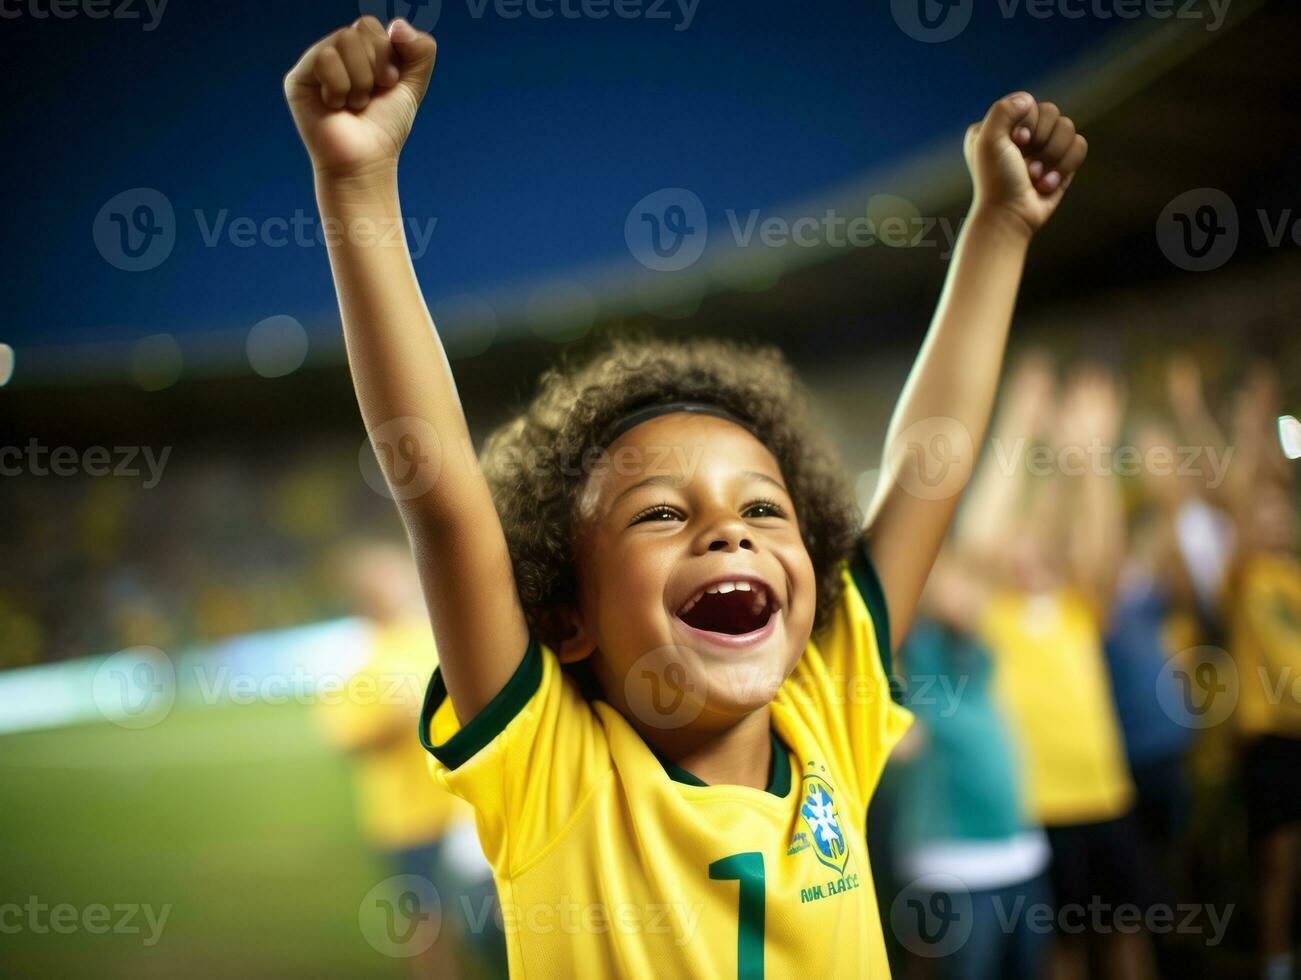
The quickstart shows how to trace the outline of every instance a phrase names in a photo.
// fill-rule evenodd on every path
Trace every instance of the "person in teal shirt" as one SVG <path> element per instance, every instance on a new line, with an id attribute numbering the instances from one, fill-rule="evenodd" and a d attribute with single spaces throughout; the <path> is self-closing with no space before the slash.
<path id="1" fill-rule="evenodd" d="M 951 909 L 952 933 L 902 937 L 905 946 L 936 962 L 938 976 L 967 978 L 1032 977 L 1043 974 L 1053 929 L 1042 917 L 1053 901 L 1047 875 L 1051 852 L 1043 830 L 1027 823 L 1024 813 L 1021 768 L 1016 745 L 992 692 L 993 662 L 986 648 L 964 627 L 979 592 L 957 563 L 942 556 L 928 585 L 927 617 L 917 619 L 900 653 L 900 667 L 908 689 L 904 704 L 915 714 L 916 724 L 895 756 L 899 763 L 895 786 L 900 811 L 909 817 L 897 825 L 898 876 L 905 885 L 903 901 L 915 892 L 923 906 Z"/>

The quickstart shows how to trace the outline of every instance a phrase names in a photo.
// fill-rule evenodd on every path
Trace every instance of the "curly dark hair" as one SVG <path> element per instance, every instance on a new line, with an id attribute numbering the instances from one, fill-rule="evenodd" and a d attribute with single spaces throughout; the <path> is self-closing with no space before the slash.
<path id="1" fill-rule="evenodd" d="M 840 595 L 839 566 L 862 532 L 862 520 L 841 463 L 809 416 L 804 389 L 777 348 L 747 346 L 720 340 L 671 341 L 622 335 L 609 340 L 590 357 L 563 361 L 543 374 L 536 397 L 522 414 L 493 432 L 484 445 L 482 466 L 505 532 L 520 598 L 529 622 L 539 639 L 553 646 L 559 639 L 555 608 L 578 601 L 574 559 L 575 503 L 586 472 L 583 463 L 603 448 L 601 441 L 609 426 L 628 413 L 667 402 L 690 401 L 713 405 L 742 420 L 777 459 L 791 495 L 817 580 L 815 629 L 823 623 Z"/>

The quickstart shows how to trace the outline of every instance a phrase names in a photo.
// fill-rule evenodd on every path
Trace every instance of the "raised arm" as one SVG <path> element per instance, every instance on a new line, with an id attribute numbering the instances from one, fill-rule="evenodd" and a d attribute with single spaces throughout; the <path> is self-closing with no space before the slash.
<path id="1" fill-rule="evenodd" d="M 1006 342 L 1029 241 L 1055 210 L 1088 151 L 1084 139 L 1052 103 L 1039 103 L 1022 91 L 995 102 L 983 121 L 968 128 L 965 149 L 975 188 L 973 205 L 960 235 L 934 319 L 897 406 L 887 434 L 882 479 L 867 519 L 867 547 L 883 583 L 894 642 L 905 634 L 927 576 L 953 516 L 960 492 L 971 476 L 993 405 Z"/>
<path id="2" fill-rule="evenodd" d="M 1227 482 L 1232 488 L 1232 503 L 1239 512 L 1249 507 L 1258 487 L 1270 484 L 1291 485 L 1292 471 L 1280 449 L 1276 427 L 1281 408 L 1281 380 L 1276 366 L 1265 362 L 1254 363 L 1237 395 L 1234 411 L 1234 447 L 1237 453 L 1230 469 L 1231 479 Z"/>
<path id="3" fill-rule="evenodd" d="M 1099 616 L 1099 623 L 1106 624 L 1126 544 L 1126 526 L 1119 480 L 1110 465 L 1105 465 L 1105 455 L 1114 454 L 1122 416 L 1121 396 L 1115 380 L 1105 371 L 1095 368 L 1080 368 L 1067 385 L 1059 430 L 1060 445 L 1058 457 L 1069 470 L 1060 478 L 1068 481 L 1073 505 L 1060 511 L 1058 519 L 1068 522 L 1065 531 L 1067 573 L 1072 585 L 1092 602 Z"/>
<path id="4" fill-rule="evenodd" d="M 1055 414 L 1056 381 L 1052 361 L 1041 351 L 1026 355 L 1013 369 L 1001 398 L 988 444 L 978 454 L 979 461 L 975 477 L 965 495 L 956 521 L 955 549 L 984 575 L 992 574 L 1000 580 L 1007 576 L 1007 542 L 1021 530 L 1030 472 L 1029 453 L 1051 429 Z"/>
<path id="5" fill-rule="evenodd" d="M 1190 354 L 1178 353 L 1172 356 L 1167 366 L 1166 381 L 1168 399 L 1178 431 L 1178 435 L 1185 445 L 1201 447 L 1205 452 L 1224 453 L 1230 445 L 1208 407 L 1201 372 L 1196 360 Z M 1214 487 L 1205 482 L 1198 488 L 1198 494 L 1226 506 L 1231 498 L 1234 482 L 1240 478 L 1240 472 L 1231 466 L 1226 479 Z"/>
<path id="6" fill-rule="evenodd" d="M 362 415 L 410 538 L 440 653 L 443 675 L 457 715 L 464 721 L 476 714 L 508 680 L 527 647 L 527 630 L 501 525 L 477 462 L 449 364 L 421 294 L 405 240 L 397 191 L 397 161 L 433 71 L 435 40 L 398 19 L 386 30 L 374 17 L 364 17 L 314 44 L 285 78 L 285 95 L 314 167 L 317 198 L 325 230 L 352 377 Z"/>

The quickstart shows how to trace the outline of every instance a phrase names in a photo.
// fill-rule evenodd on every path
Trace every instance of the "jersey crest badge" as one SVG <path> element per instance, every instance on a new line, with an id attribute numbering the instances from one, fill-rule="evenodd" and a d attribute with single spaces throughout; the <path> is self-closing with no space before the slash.
<path id="1" fill-rule="evenodd" d="M 812 850 L 820 862 L 838 873 L 843 874 L 847 865 L 849 853 L 841 822 L 834 803 L 834 790 L 822 776 L 810 774 L 803 777 L 801 813 L 813 844 Z"/>

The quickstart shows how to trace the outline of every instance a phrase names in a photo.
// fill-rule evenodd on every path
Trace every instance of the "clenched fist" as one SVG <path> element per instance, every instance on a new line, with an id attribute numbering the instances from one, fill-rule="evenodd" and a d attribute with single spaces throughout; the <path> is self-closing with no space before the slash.
<path id="1" fill-rule="evenodd" d="M 994 104 L 984 119 L 968 128 L 964 150 L 975 186 L 973 209 L 999 209 L 1021 220 L 1031 233 L 1038 231 L 1055 210 L 1088 153 L 1087 141 L 1076 132 L 1075 124 L 1051 102 L 1038 102 L 1028 92 L 1010 94 Z"/>
<path id="2" fill-rule="evenodd" d="M 362 176 L 392 170 L 410 130 L 433 71 L 436 51 L 435 39 L 401 19 L 393 20 L 387 31 L 376 18 L 367 16 L 327 36 L 309 48 L 285 78 L 285 93 L 293 117 L 317 173 L 334 177 Z"/>

